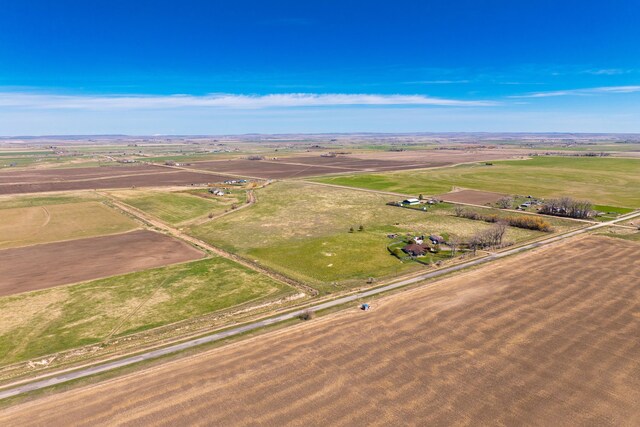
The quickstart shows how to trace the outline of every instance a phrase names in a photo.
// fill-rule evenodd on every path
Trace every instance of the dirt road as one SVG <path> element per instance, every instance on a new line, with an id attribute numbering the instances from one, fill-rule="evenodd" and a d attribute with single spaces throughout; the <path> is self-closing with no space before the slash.
<path id="1" fill-rule="evenodd" d="M 125 212 L 148 224 L 163 230 L 185 241 L 223 257 L 231 260 L 248 268 L 266 275 L 278 281 L 286 283 L 296 288 L 309 295 L 316 295 L 318 291 L 306 285 L 275 272 L 266 269 L 259 265 L 224 250 L 208 244 L 205 242 L 187 234 L 178 229 L 156 219 L 151 217 L 142 211 L 127 204 L 123 203 L 108 193 L 99 193 L 104 197 L 108 198 L 113 205 Z"/>

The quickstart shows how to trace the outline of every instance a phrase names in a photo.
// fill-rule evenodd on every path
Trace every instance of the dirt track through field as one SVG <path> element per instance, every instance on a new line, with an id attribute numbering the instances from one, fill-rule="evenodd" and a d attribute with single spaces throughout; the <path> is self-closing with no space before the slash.
<path id="1" fill-rule="evenodd" d="M 438 286 L 404 292 L 374 303 L 372 312 L 352 310 L 93 386 L 48 397 L 0 412 L 0 425 L 103 425 L 110 424 L 161 425 L 209 424 L 214 425 L 297 425 L 320 424 L 343 425 L 407 425 L 495 424 L 578 425 L 591 424 L 638 425 L 640 418 L 640 245 L 623 240 L 589 237 L 569 241 L 512 258 L 440 282 Z"/>
<path id="2" fill-rule="evenodd" d="M 125 273 L 202 258 L 204 254 L 183 242 L 161 234 L 145 230 L 139 230 L 127 233 L 38 245 L 0 251 L 0 296 L 9 295 Z"/>

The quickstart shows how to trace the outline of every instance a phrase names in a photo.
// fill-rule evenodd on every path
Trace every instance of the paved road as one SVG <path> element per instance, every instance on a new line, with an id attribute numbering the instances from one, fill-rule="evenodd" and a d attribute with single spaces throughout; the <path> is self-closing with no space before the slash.
<path id="1" fill-rule="evenodd" d="M 62 374 L 52 376 L 48 378 L 5 389 L 0 392 L 0 399 L 6 398 L 93 375 L 138 363 L 206 344 L 295 318 L 307 310 L 317 311 L 364 299 L 368 297 L 429 279 L 438 277 L 467 268 L 479 265 L 549 244 L 639 216 L 640 212 L 635 212 L 610 221 L 601 223 L 547 239 L 490 255 L 484 258 L 474 260 L 400 281 L 375 289 L 343 297 L 316 305 L 309 308 L 299 310 L 234 328 L 160 349 L 151 351 L 138 355 Z M 427 287 L 434 286 L 435 282 L 424 286 Z"/>

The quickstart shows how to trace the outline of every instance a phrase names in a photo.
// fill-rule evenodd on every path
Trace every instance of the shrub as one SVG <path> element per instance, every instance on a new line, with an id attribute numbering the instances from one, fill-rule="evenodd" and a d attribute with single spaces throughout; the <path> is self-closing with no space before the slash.
<path id="1" fill-rule="evenodd" d="M 392 251 L 391 251 L 393 255 L 400 259 L 404 258 L 406 255 L 402 250 L 401 248 L 397 248 Z"/>
<path id="2" fill-rule="evenodd" d="M 543 219 L 538 217 L 530 216 L 515 216 L 507 218 L 507 223 L 511 226 L 526 229 L 541 231 L 547 232 L 552 231 L 551 225 Z"/>
<path id="3" fill-rule="evenodd" d="M 481 220 L 490 223 L 498 223 L 503 222 L 512 227 L 548 232 L 553 230 L 552 229 L 551 225 L 543 219 L 535 216 L 512 216 L 501 218 L 497 215 L 493 214 L 489 215 L 482 215 L 477 212 L 464 209 L 458 210 L 456 207 L 456 216 L 473 220 Z"/>
<path id="4" fill-rule="evenodd" d="M 314 313 L 312 310 L 306 309 L 298 316 L 299 318 L 299 319 L 304 321 L 313 319 L 314 315 Z"/>
<path id="5" fill-rule="evenodd" d="M 513 203 L 513 198 L 508 196 L 498 199 L 497 203 L 498 207 L 503 209 L 507 209 L 512 207 Z"/>

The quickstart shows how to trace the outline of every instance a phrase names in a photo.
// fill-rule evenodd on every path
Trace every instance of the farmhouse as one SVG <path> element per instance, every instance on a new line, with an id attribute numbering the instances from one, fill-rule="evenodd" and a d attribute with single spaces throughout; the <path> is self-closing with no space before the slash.
<path id="1" fill-rule="evenodd" d="M 402 248 L 402 251 L 406 253 L 411 256 L 422 256 L 426 254 L 429 249 L 429 247 L 425 245 L 413 243 L 407 245 Z"/>
<path id="2" fill-rule="evenodd" d="M 415 198 L 410 198 L 403 200 L 402 204 L 407 205 L 416 205 L 420 203 L 419 199 Z"/>
<path id="3" fill-rule="evenodd" d="M 209 188 L 208 192 L 217 196 L 224 196 L 225 194 L 224 190 L 217 188 Z"/>

